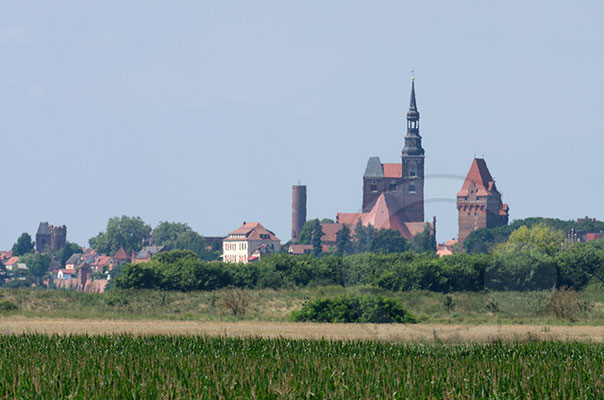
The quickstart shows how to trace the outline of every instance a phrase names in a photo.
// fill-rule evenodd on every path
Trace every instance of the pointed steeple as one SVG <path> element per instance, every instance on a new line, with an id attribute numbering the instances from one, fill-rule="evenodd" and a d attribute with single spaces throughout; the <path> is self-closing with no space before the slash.
<path id="1" fill-rule="evenodd" d="M 419 124 L 420 114 L 417 109 L 415 89 L 414 82 L 416 77 L 412 76 L 412 86 L 411 90 L 409 111 L 407 113 L 407 133 L 405 137 L 405 144 L 403 150 L 403 155 L 423 155 L 424 151 L 421 144 L 421 137 L 419 133 Z"/>
<path id="2" fill-rule="evenodd" d="M 415 78 L 416 77 L 412 76 L 412 87 L 411 91 L 410 102 L 409 111 L 417 111 L 416 99 L 415 92 L 414 82 Z"/>
<path id="3" fill-rule="evenodd" d="M 412 85 L 410 99 L 409 110 L 407 114 L 407 119 L 410 120 L 414 120 L 418 121 L 419 119 L 419 113 L 417 109 L 415 90 L 414 82 L 416 77 L 412 76 L 411 81 L 412 79 Z"/>

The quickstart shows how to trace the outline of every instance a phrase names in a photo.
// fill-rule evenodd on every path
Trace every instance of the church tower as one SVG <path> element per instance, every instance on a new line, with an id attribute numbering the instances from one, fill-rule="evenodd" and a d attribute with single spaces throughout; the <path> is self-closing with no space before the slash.
<path id="1" fill-rule="evenodd" d="M 403 191 L 402 196 L 403 211 L 405 215 L 405 220 L 409 222 L 424 222 L 424 150 L 422 147 L 422 138 L 419 133 L 419 123 L 420 115 L 417 109 L 414 81 L 416 77 L 412 77 L 412 84 L 409 110 L 407 113 L 407 131 L 404 141 L 404 146 L 402 152 L 402 186 Z"/>

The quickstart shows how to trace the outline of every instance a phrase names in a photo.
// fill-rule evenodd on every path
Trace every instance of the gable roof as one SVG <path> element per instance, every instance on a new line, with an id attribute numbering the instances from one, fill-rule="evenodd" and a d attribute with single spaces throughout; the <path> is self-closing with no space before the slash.
<path id="1" fill-rule="evenodd" d="M 134 258 L 137 259 L 146 259 L 164 250 L 165 246 L 162 246 L 152 245 L 150 246 L 145 246 L 136 254 Z"/>
<path id="2" fill-rule="evenodd" d="M 75 265 L 80 262 L 81 257 L 82 259 L 83 254 L 81 253 L 75 253 L 71 255 L 66 262 L 66 265 L 70 265 L 71 264 Z"/>
<path id="3" fill-rule="evenodd" d="M 473 185 L 477 188 L 476 196 L 487 196 L 495 193 L 499 194 L 495 185 L 495 183 L 489 171 L 484 159 L 478 158 L 474 158 L 461 190 L 457 194 L 458 197 L 463 196 L 468 196 Z"/>
<path id="4" fill-rule="evenodd" d="M 421 233 L 426 229 L 426 226 L 432 226 L 432 223 L 420 222 L 405 222 L 402 208 L 396 196 L 387 192 L 379 194 L 380 195 L 369 212 L 365 213 L 337 213 L 337 223 L 350 226 L 352 232 L 355 226 L 360 222 L 364 226 L 372 225 L 376 230 L 385 229 L 389 229 L 399 231 L 404 238 L 408 239 L 416 234 Z"/>
<path id="5" fill-rule="evenodd" d="M 120 248 L 113 257 L 116 260 L 130 260 L 130 258 L 122 246 Z"/>
<path id="6" fill-rule="evenodd" d="M 13 256 L 4 261 L 4 265 L 7 266 L 13 266 L 17 264 L 19 260 L 19 257 L 15 256 Z"/>
<path id="7" fill-rule="evenodd" d="M 231 232 L 230 232 L 228 237 L 224 240 L 228 241 L 233 240 L 269 240 L 280 241 L 274 234 L 274 233 L 263 227 L 260 223 L 256 222 L 246 223 L 245 221 L 242 226 Z M 245 236 L 242 238 L 238 236 Z"/>
<path id="8" fill-rule="evenodd" d="M 320 223 L 324 235 L 320 238 L 322 242 L 335 243 L 337 238 L 337 232 L 341 231 L 342 225 L 338 223 Z"/>

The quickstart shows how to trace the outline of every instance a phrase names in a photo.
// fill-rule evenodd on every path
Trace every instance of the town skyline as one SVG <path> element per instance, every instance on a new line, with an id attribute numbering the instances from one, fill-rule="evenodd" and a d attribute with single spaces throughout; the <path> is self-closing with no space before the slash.
<path id="1" fill-rule="evenodd" d="M 308 186 L 308 218 L 333 218 L 341 210 L 360 211 L 364 165 L 370 156 L 381 156 L 383 162 L 398 162 L 404 135 L 411 67 L 415 69 L 426 161 L 426 221 L 437 216 L 437 238 L 440 243 L 457 235 L 456 197 L 474 156 L 484 156 L 505 199 L 511 205 L 510 220 L 534 216 L 574 219 L 588 215 L 602 220 L 599 150 L 602 146 L 602 55 L 593 51 L 604 31 L 596 17 L 603 6 L 585 1 L 574 8 L 516 2 L 501 6 L 472 6 L 389 4 L 370 9 L 351 3 L 328 5 L 318 14 L 292 5 L 262 3 L 256 8 L 245 5 L 173 6 L 166 16 L 158 3 L 142 11 L 144 21 L 135 32 L 128 23 L 139 11 L 132 6 L 77 5 L 64 14 L 44 4 L 33 14 L 26 5 L 6 4 L 1 7 L 8 19 L 0 25 L 0 48 L 8 57 L 0 83 L 0 113 L 4 142 L 3 228 L 0 232 L 0 248 L 8 249 L 22 232 L 34 234 L 40 220 L 68 227 L 67 240 L 86 246 L 112 216 L 139 216 L 154 227 L 160 221 L 185 222 L 204 236 L 224 235 L 245 221 L 259 221 L 285 242 L 289 239 L 291 186 L 300 180 Z M 211 20 L 212 12 L 226 17 L 230 30 Z M 73 36 L 73 25 L 82 34 Z"/>

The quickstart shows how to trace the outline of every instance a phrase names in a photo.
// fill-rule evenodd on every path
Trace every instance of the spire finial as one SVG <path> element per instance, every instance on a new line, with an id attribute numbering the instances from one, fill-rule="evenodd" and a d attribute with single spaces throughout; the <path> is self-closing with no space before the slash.
<path id="1" fill-rule="evenodd" d="M 412 86 L 411 91 L 410 102 L 409 111 L 417 112 L 417 108 L 415 96 L 415 87 L 414 89 L 415 73 L 413 69 L 412 68 L 411 73 Z"/>

